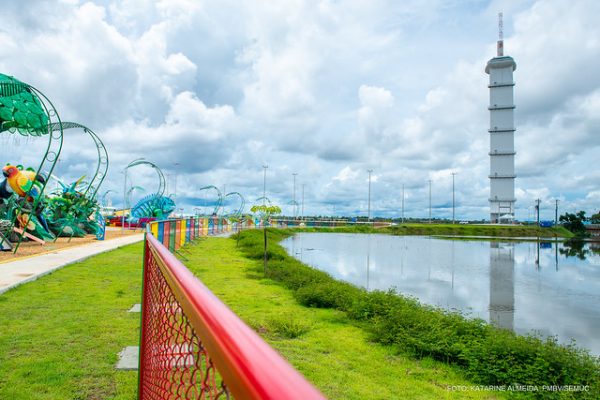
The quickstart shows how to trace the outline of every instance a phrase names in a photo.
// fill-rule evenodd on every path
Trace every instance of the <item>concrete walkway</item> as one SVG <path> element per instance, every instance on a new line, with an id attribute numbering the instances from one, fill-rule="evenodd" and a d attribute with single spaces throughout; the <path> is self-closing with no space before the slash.
<path id="1" fill-rule="evenodd" d="M 0 295 L 9 290 L 24 283 L 32 281 L 65 266 L 85 259 L 92 256 L 143 240 L 144 235 L 142 233 L 103 241 L 96 241 L 89 244 L 78 246 L 13 261 L 0 264 Z"/>

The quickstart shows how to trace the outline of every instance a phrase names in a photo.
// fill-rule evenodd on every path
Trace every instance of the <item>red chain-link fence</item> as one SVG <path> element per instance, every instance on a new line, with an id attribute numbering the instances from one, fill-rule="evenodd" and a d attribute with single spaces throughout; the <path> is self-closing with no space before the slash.
<path id="1" fill-rule="evenodd" d="M 296 370 L 218 299 L 162 244 L 148 232 L 145 245 L 141 343 L 140 350 L 140 372 L 139 399 L 302 399 L 322 399 L 323 395 L 309 383 Z"/>

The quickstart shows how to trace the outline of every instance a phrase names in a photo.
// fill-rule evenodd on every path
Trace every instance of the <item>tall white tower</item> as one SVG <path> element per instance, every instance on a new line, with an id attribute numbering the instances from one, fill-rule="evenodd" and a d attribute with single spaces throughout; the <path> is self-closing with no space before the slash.
<path id="1" fill-rule="evenodd" d="M 504 56 L 503 47 L 502 13 L 499 13 L 499 39 L 497 43 L 497 56 L 488 61 L 485 72 L 489 74 L 490 104 L 488 108 L 490 112 L 490 176 L 490 223 L 497 223 L 503 220 L 513 222 L 515 213 L 515 193 L 514 184 L 516 176 L 514 169 L 514 157 L 516 153 L 514 147 L 514 131 L 515 133 L 513 91 L 514 87 L 513 72 L 516 68 L 516 64 L 512 57 Z"/>

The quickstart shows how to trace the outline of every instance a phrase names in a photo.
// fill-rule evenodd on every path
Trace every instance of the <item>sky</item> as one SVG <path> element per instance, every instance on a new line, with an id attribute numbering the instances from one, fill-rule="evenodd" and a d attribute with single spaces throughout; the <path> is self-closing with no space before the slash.
<path id="1" fill-rule="evenodd" d="M 500 1 L 456 0 L 280 0 L 166 0 L 26 1 L 0 0 L 0 71 L 38 88 L 52 102 L 62 121 L 73 121 L 89 127 L 100 137 L 108 151 L 110 167 L 99 197 L 119 208 L 123 204 L 124 166 L 140 156 L 160 167 L 167 180 L 167 194 L 173 195 L 180 213 L 208 212 L 217 192 L 201 188 L 213 184 L 226 193 L 239 191 L 246 200 L 246 210 L 261 197 L 266 182 L 266 196 L 290 216 L 295 191 L 298 214 L 311 215 L 367 216 L 370 169 L 371 173 L 371 216 L 401 217 L 404 187 L 404 217 L 428 218 L 430 181 L 433 218 L 452 218 L 452 172 L 454 176 L 455 216 L 461 220 L 489 218 L 489 91 L 485 63 L 496 55 L 497 13 L 504 13 L 505 54 L 515 58 L 516 218 L 533 220 L 535 199 L 541 199 L 541 219 L 553 219 L 557 199 L 560 213 L 584 210 L 590 215 L 600 210 L 600 30 L 600 2 L 593 0 Z M 97 158 L 95 144 L 81 130 L 67 130 L 55 175 L 68 182 L 94 174 Z M 39 165 L 47 140 L 0 133 L 0 162 Z M 127 170 L 134 202 L 158 189 L 156 171 L 144 165 Z M 237 197 L 229 196 L 226 211 L 238 208 Z"/>

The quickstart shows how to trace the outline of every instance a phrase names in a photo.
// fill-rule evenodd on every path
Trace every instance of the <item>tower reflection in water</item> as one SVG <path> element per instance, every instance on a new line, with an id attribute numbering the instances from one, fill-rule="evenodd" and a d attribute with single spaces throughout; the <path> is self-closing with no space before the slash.
<path id="1" fill-rule="evenodd" d="M 498 327 L 510 330 L 514 330 L 514 314 L 515 310 L 514 289 L 514 243 L 490 242 L 490 293 L 489 316 L 490 323 Z"/>

